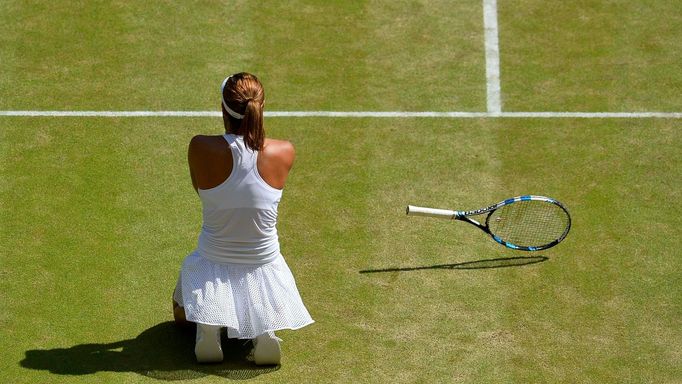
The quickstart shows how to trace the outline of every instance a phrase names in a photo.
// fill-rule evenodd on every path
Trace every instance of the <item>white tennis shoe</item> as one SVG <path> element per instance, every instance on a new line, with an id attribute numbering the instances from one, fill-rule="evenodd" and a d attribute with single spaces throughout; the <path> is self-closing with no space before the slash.
<path id="1" fill-rule="evenodd" d="M 223 361 L 223 353 L 221 345 L 220 331 L 221 327 L 217 326 L 197 323 L 196 341 L 195 348 L 195 354 L 196 358 L 199 363 L 214 363 Z"/>
<path id="2" fill-rule="evenodd" d="M 274 332 L 268 332 L 258 336 L 252 340 L 254 347 L 251 353 L 247 358 L 252 361 L 257 365 L 278 365 L 281 361 L 281 356 L 280 339 L 274 335 Z"/>

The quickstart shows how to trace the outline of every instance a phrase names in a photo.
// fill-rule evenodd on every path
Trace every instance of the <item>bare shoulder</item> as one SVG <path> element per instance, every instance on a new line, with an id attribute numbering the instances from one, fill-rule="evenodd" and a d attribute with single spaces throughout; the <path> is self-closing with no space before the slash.
<path id="1" fill-rule="evenodd" d="M 292 143 L 288 141 L 272 139 L 266 138 L 264 144 L 262 152 L 263 156 L 270 159 L 280 162 L 290 167 L 292 166 L 295 158 L 295 149 Z"/>
<path id="2" fill-rule="evenodd" d="M 285 152 L 294 152 L 294 145 L 290 142 L 285 140 L 281 140 L 266 138 L 264 144 L 264 151 L 267 148 L 272 151 Z"/>
<path id="3" fill-rule="evenodd" d="M 189 152 L 202 153 L 210 153 L 213 149 L 217 150 L 221 150 L 220 145 L 224 143 L 224 139 L 220 136 L 196 135 L 190 140 L 189 147 Z"/>
<path id="4" fill-rule="evenodd" d="M 262 151 L 259 152 L 258 161 L 258 170 L 261 176 L 267 184 L 277 189 L 284 188 L 288 175 L 293 166 L 295 155 L 294 147 L 291 142 L 280 140 L 270 139 L 266 138 L 264 144 Z"/>
<path id="5" fill-rule="evenodd" d="M 221 136 L 195 135 L 190 141 L 190 146 L 200 146 L 209 145 L 215 143 L 219 139 L 221 139 Z"/>

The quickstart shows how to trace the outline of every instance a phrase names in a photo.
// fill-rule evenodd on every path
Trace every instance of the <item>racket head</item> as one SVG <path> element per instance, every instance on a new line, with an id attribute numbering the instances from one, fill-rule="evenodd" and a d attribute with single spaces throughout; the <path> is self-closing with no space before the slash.
<path id="1" fill-rule="evenodd" d="M 488 214 L 485 225 L 495 241 L 511 249 L 527 251 L 536 251 L 550 248 L 558 244 L 567 236 L 571 226 L 571 216 L 563 204 L 556 200 L 548 197 L 531 195 L 523 195 L 500 202 L 497 207 Z"/>

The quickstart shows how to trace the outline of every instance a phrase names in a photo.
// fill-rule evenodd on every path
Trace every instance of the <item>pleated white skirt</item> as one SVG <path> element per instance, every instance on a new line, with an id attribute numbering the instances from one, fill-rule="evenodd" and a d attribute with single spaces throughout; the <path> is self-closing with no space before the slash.
<path id="1" fill-rule="evenodd" d="M 196 250 L 184 259 L 174 294 L 174 300 L 184 307 L 187 320 L 199 323 L 227 327 L 228 338 L 251 339 L 264 333 L 285 329 L 299 329 L 314 322 L 303 303 L 299 293 L 293 276 L 283 257 L 279 255 L 274 261 L 261 265 L 225 264 L 202 258 Z"/>

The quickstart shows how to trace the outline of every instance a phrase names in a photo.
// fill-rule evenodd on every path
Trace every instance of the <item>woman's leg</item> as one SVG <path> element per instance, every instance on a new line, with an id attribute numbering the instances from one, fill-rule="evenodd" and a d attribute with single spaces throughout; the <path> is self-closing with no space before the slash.
<path id="1" fill-rule="evenodd" d="M 184 307 L 180 305 L 176 299 L 182 300 L 181 281 L 180 276 L 177 281 L 176 286 L 173 293 L 172 300 L 172 304 L 174 319 L 177 325 L 183 326 L 187 326 L 191 324 L 191 323 L 187 321 L 184 309 Z"/>
<path id="2" fill-rule="evenodd" d="M 186 320 L 185 311 L 184 312 L 184 307 L 180 306 L 174 298 L 173 300 L 173 311 L 174 319 L 177 325 L 183 326 L 187 326 L 190 325 L 190 322 Z"/>

